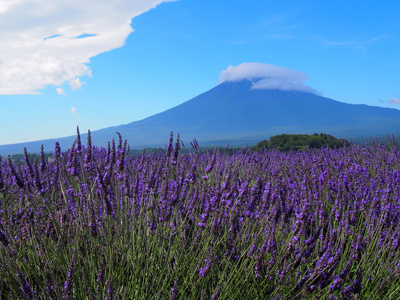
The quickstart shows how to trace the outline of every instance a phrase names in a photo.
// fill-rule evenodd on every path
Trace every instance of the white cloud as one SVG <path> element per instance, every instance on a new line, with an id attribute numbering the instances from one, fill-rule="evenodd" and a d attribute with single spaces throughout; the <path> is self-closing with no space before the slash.
<path id="1" fill-rule="evenodd" d="M 162 2 L 175 1 L 173 0 L 88 0 L 84 1 L 72 0 L 67 1 L 61 0 L 0 0 L 0 27 L 4 29 L 0 31 L 0 94 L 4 95 L 17 94 L 38 94 L 40 90 L 49 85 L 58 86 L 67 81 L 75 80 L 81 76 L 90 76 L 90 69 L 87 65 L 92 57 L 104 52 L 123 46 L 126 38 L 133 30 L 130 25 L 131 19 L 149 10 Z M 71 87 L 77 87 L 76 81 Z"/>
<path id="2" fill-rule="evenodd" d="M 388 100 L 389 103 L 393 105 L 399 105 L 400 103 L 400 99 L 392 98 Z"/>
<path id="3" fill-rule="evenodd" d="M 72 107 L 71 110 L 70 110 L 74 118 L 79 122 L 80 122 L 83 120 L 77 115 L 77 111 L 76 107 Z"/>
<path id="4" fill-rule="evenodd" d="M 81 89 L 81 85 L 86 82 L 81 82 L 79 78 L 77 78 L 79 77 L 75 78 L 69 81 L 68 83 L 72 90 L 74 90 Z"/>
<path id="5" fill-rule="evenodd" d="M 315 90 L 304 84 L 308 77 L 305 73 L 277 66 L 261 63 L 244 63 L 237 66 L 230 66 L 225 70 L 222 71 L 220 75 L 220 81 L 223 82 L 227 81 L 229 82 L 240 81 L 245 79 L 253 81 L 252 89 L 274 89 L 292 91 L 297 91 L 313 93 L 317 93 Z"/>
<path id="6" fill-rule="evenodd" d="M 56 88 L 57 94 L 61 95 L 65 97 L 68 96 L 64 93 L 66 92 L 61 88 Z"/>
<path id="7" fill-rule="evenodd" d="M 12 7 L 19 4 L 24 1 L 22 0 L 2 0 L 0 3 L 0 13 L 4 13 L 10 10 Z"/>

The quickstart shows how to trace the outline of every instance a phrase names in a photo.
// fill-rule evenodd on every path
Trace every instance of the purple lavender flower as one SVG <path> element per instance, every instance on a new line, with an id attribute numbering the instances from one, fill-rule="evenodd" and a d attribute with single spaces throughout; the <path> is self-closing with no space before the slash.
<path id="1" fill-rule="evenodd" d="M 74 265 L 75 257 L 73 257 L 68 268 L 67 272 L 67 276 L 65 281 L 64 284 L 63 300 L 71 299 L 71 297 L 73 286 L 73 269 Z"/>
<path id="2" fill-rule="evenodd" d="M 105 270 L 104 272 L 105 263 L 104 259 L 102 256 L 100 268 L 98 272 L 97 278 L 97 282 L 101 285 L 103 285 L 104 281 Z"/>
<path id="3" fill-rule="evenodd" d="M 169 144 L 167 145 L 166 152 L 166 157 L 168 157 L 168 159 L 171 155 L 173 148 L 173 132 L 171 132 L 170 135 Z"/>
<path id="4" fill-rule="evenodd" d="M 8 246 L 9 242 L 9 241 L 4 231 L 0 231 L 0 242 L 6 247 Z"/>
<path id="5" fill-rule="evenodd" d="M 34 173 L 31 163 L 30 164 L 28 153 L 26 147 L 24 147 L 24 160 L 27 167 L 28 167 L 29 173 L 32 179 L 33 177 L 34 179 Z"/>
<path id="6" fill-rule="evenodd" d="M 76 141 L 77 145 L 77 152 L 78 154 L 81 153 L 82 149 L 81 140 L 80 135 L 79 126 L 77 126 L 77 137 Z"/>
<path id="7" fill-rule="evenodd" d="M 125 140 L 123 146 L 119 146 L 118 149 L 117 162 L 116 160 L 117 170 L 120 172 L 122 172 L 124 168 L 125 160 L 125 155 L 127 144 L 127 140 Z M 120 144 L 122 140 L 121 136 L 120 135 Z"/>
<path id="8" fill-rule="evenodd" d="M 213 255 L 212 248 L 210 247 L 207 248 L 207 253 L 206 258 L 204 261 L 205 263 L 203 267 L 200 267 L 199 272 L 199 276 L 204 277 L 205 277 L 209 274 L 212 264 Z"/>
<path id="9" fill-rule="evenodd" d="M 1 167 L 1 155 L 0 158 L 0 192 L 5 190 L 5 181 L 4 183 Z"/>
<path id="10" fill-rule="evenodd" d="M 90 165 L 92 158 L 92 148 L 91 133 L 89 129 L 88 131 L 87 142 L 87 146 L 84 158 L 84 166 L 86 169 L 86 170 L 90 169 Z"/>
<path id="11" fill-rule="evenodd" d="M 331 293 L 336 290 L 341 289 L 339 288 L 343 285 L 344 281 L 340 276 L 336 275 L 333 282 L 329 287 L 329 288 L 331 292 Z"/>
<path id="12" fill-rule="evenodd" d="M 174 165 L 178 164 L 177 163 L 178 155 L 179 155 L 180 145 L 180 136 L 178 132 L 176 141 L 174 151 L 172 158 L 171 164 Z"/>
<path id="13" fill-rule="evenodd" d="M 109 161 L 111 166 L 115 166 L 114 165 L 116 161 L 116 153 L 115 142 L 114 138 L 112 138 L 111 149 L 111 151 L 109 157 Z"/>
<path id="14" fill-rule="evenodd" d="M 45 170 L 46 166 L 45 156 L 43 143 L 41 146 L 40 157 L 40 164 L 39 166 L 40 174 L 43 174 Z"/>
<path id="15" fill-rule="evenodd" d="M 113 300 L 114 298 L 113 299 L 114 291 L 112 286 L 111 277 L 110 275 L 107 280 L 107 295 L 105 299 L 106 300 Z"/>
<path id="16" fill-rule="evenodd" d="M 80 171 L 80 169 L 78 163 L 78 157 L 77 157 L 79 152 L 78 151 L 75 147 L 76 143 L 76 140 L 75 140 L 69 152 L 67 165 L 67 169 L 69 173 L 73 176 L 75 176 L 79 175 Z"/>
<path id="17" fill-rule="evenodd" d="M 59 159 L 61 155 L 61 151 L 59 142 L 57 140 L 55 143 L 55 147 L 54 154 L 56 158 L 57 161 Z"/>
<path id="18" fill-rule="evenodd" d="M 253 257 L 253 254 L 255 250 L 256 246 L 256 244 L 253 244 L 246 255 L 248 257 Z"/>
<path id="19" fill-rule="evenodd" d="M 18 271 L 17 274 L 19 281 L 21 285 L 20 288 L 23 293 L 27 299 L 33 299 L 33 293 L 31 287 L 27 281 L 24 277 L 21 271 Z"/>
<path id="20" fill-rule="evenodd" d="M 16 171 L 12 163 L 12 160 L 9 154 L 8 159 L 8 163 L 11 170 L 11 172 L 16 184 L 17 184 L 20 189 L 23 189 L 25 186 L 24 182 L 22 181 L 20 176 L 19 175 Z"/>
<path id="21" fill-rule="evenodd" d="M 217 153 L 217 148 L 215 148 L 213 154 L 213 156 L 212 156 L 210 164 L 206 166 L 205 173 L 207 174 L 211 172 L 214 167 L 216 161 Z"/>
<path id="22" fill-rule="evenodd" d="M 178 289 L 178 279 L 179 278 L 175 277 L 173 288 L 172 288 L 170 293 L 169 296 L 168 300 L 175 300 L 177 299 Z"/>
<path id="23" fill-rule="evenodd" d="M 98 233 L 97 224 L 95 217 L 94 211 L 92 207 L 90 214 L 90 221 L 88 225 L 90 229 L 91 236 L 96 237 Z"/>
<path id="24" fill-rule="evenodd" d="M 40 179 L 40 174 L 36 163 L 36 159 L 35 158 L 34 173 L 34 179 L 35 185 L 38 191 L 43 192 L 42 189 L 43 188 L 42 183 Z"/>
<path id="25" fill-rule="evenodd" d="M 221 285 L 218 285 L 217 289 L 215 291 L 211 297 L 210 300 L 214 300 L 218 299 L 219 294 L 221 289 Z"/>

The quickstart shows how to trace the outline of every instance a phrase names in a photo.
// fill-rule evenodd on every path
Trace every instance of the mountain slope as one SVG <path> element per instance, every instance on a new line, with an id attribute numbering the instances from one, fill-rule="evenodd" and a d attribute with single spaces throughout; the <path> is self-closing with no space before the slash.
<path id="1" fill-rule="evenodd" d="M 125 125 L 98 131 L 104 133 L 111 133 L 119 128 L 126 137 L 131 136 L 130 142 L 139 145 L 148 143 L 155 144 L 162 144 L 166 141 L 169 131 L 180 132 L 184 139 L 196 138 L 200 141 L 221 140 L 229 137 L 235 140 L 253 140 L 253 136 L 267 138 L 272 135 L 283 133 L 306 133 L 323 132 L 346 138 L 366 136 L 381 136 L 398 130 L 400 123 L 400 111 L 393 109 L 374 107 L 363 105 L 346 104 L 316 95 L 308 93 L 273 90 L 251 90 L 251 81 L 242 81 L 240 82 L 225 82 L 210 90 L 180 105 L 146 119 Z"/>
<path id="2" fill-rule="evenodd" d="M 124 125 L 106 128 L 92 132 L 93 143 L 99 146 L 106 146 L 108 141 L 115 136 L 116 131 L 120 132 L 132 147 L 157 147 L 164 146 L 168 141 L 170 131 L 176 133 L 180 132 L 182 140 L 187 143 L 195 137 L 202 146 L 219 145 L 223 146 L 227 143 L 234 145 L 254 144 L 273 135 L 285 133 L 327 133 L 339 138 L 356 138 L 377 137 L 400 132 L 400 111 L 395 109 L 375 107 L 363 105 L 346 104 L 310 93 L 274 90 L 261 90 L 251 89 L 252 83 L 247 80 L 236 82 L 224 82 L 210 90 L 182 104 L 160 113 L 141 120 Z M 41 144 L 45 145 L 46 151 L 51 151 L 54 146 L 54 139 L 29 143 L 0 146 L 0 153 L 10 153 L 18 147 L 20 153 L 25 145 L 32 152 L 37 152 Z M 75 136 L 58 139 L 63 149 L 70 147 Z"/>

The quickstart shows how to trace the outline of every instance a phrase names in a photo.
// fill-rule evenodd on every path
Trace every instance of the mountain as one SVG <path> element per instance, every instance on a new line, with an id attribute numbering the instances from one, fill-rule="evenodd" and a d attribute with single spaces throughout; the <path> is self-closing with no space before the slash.
<path id="1" fill-rule="evenodd" d="M 183 141 L 187 143 L 195 138 L 201 146 L 224 146 L 228 143 L 232 146 L 251 145 L 275 135 L 285 133 L 300 133 L 309 134 L 322 132 L 340 138 L 352 139 L 363 138 L 373 138 L 400 133 L 400 111 L 395 109 L 343 103 L 311 93 L 292 91 L 251 89 L 253 82 L 246 80 L 235 82 L 224 82 L 204 93 L 184 103 L 163 112 L 129 124 L 106 128 L 92 132 L 93 145 L 105 146 L 112 137 L 117 138 L 115 132 L 120 132 L 132 148 L 155 147 L 164 147 L 168 142 L 170 131 L 180 134 Z M 54 141 L 58 140 L 64 150 L 71 146 L 75 136 L 70 137 L 18 144 L 0 146 L 0 153 L 21 153 L 25 145 L 29 152 L 38 152 L 42 143 L 46 151 L 52 151 L 54 147 Z M 85 141 L 85 135 L 82 133 L 82 140 Z"/>

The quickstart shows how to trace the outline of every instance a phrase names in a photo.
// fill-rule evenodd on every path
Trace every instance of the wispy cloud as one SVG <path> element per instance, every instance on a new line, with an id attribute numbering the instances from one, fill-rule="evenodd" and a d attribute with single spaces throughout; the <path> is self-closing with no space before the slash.
<path id="1" fill-rule="evenodd" d="M 357 40 L 357 39 L 345 41 L 331 41 L 324 39 L 320 39 L 324 42 L 323 43 L 329 46 L 363 46 L 377 42 L 389 37 L 389 34 L 382 34 L 368 39 L 362 40 L 361 39 Z"/>
<path id="2" fill-rule="evenodd" d="M 400 103 L 400 99 L 394 98 L 392 98 L 387 101 L 388 102 L 393 105 L 399 105 Z"/>
<path id="3" fill-rule="evenodd" d="M 72 107 L 71 110 L 70 110 L 73 116 L 78 122 L 82 121 L 82 119 L 77 115 L 77 111 L 76 107 Z"/>
<path id="4" fill-rule="evenodd" d="M 67 95 L 65 93 L 64 89 L 60 88 L 56 88 L 56 90 L 57 94 L 61 95 L 65 97 L 67 97 Z"/>
<path id="5" fill-rule="evenodd" d="M 263 37 L 266 39 L 275 40 L 303 40 L 314 41 L 327 46 L 338 47 L 342 46 L 347 47 L 364 47 L 370 44 L 376 43 L 381 41 L 391 36 L 388 34 L 383 34 L 367 39 L 355 39 L 344 41 L 334 41 L 321 36 L 315 35 L 311 35 L 291 34 L 278 33 L 274 34 L 270 34 Z"/>
<path id="6" fill-rule="evenodd" d="M 264 89 L 269 90 L 274 89 L 290 91 L 297 91 L 313 93 L 318 93 L 313 89 L 303 83 L 309 78 L 305 73 L 282 67 L 261 63 L 244 63 L 237 66 L 230 66 L 225 70 L 222 71 L 220 75 L 220 81 L 223 82 L 227 81 L 229 82 L 240 81 L 245 79 L 253 81 L 252 89 Z"/>
<path id="7" fill-rule="evenodd" d="M 81 82 L 79 78 L 78 77 L 73 79 L 68 82 L 69 85 L 72 90 L 76 90 L 81 89 L 81 85 L 85 83 L 86 82 Z"/>
<path id="8" fill-rule="evenodd" d="M 102 0 L 89 0 L 85 1 L 73 0 L 66 1 L 60 0 L 2 0 L 0 4 L 0 27 L 4 29 L 0 30 L 0 94 L 4 95 L 17 94 L 36 94 L 47 85 L 59 86 L 68 81 L 72 82 L 72 88 L 80 86 L 79 76 L 90 76 L 89 62 L 91 58 L 101 53 L 123 46 L 126 38 L 133 30 L 130 25 L 131 19 L 149 10 L 162 2 L 175 1 L 173 0 L 120 0 L 116 1 Z"/>

